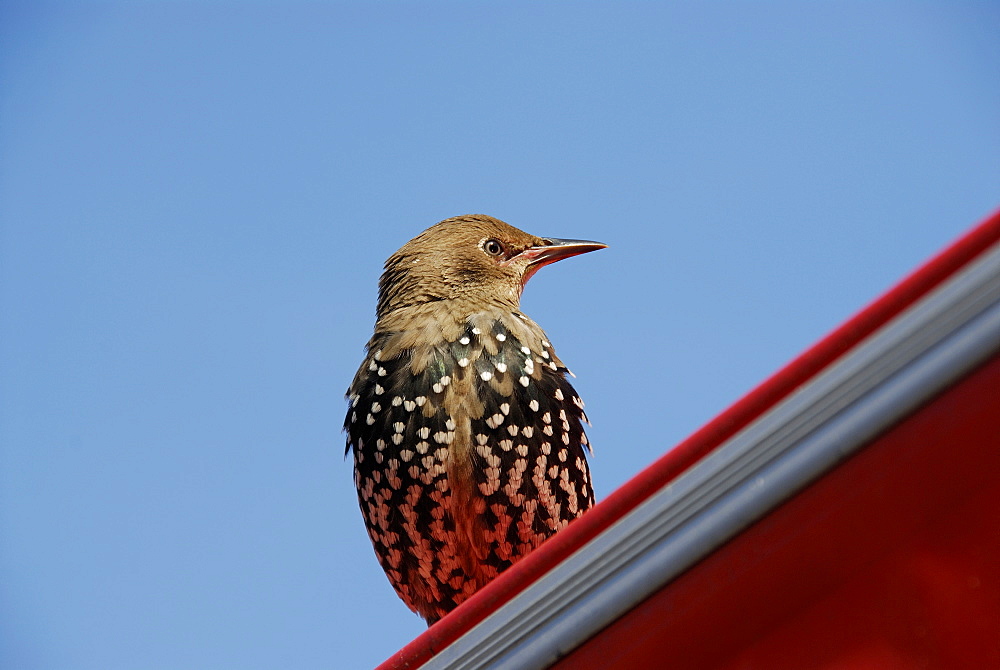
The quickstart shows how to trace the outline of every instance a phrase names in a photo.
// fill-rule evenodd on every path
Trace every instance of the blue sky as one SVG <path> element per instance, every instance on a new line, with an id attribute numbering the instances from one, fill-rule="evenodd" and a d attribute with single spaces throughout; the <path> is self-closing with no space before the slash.
<path id="1" fill-rule="evenodd" d="M 0 4 L 0 666 L 7 668 L 361 668 L 373 666 L 423 630 L 423 623 L 396 599 L 374 558 L 358 512 L 341 430 L 345 391 L 371 331 L 378 274 L 385 257 L 422 229 L 450 215 L 486 212 L 536 234 L 601 240 L 610 248 L 546 268 L 530 282 L 522 306 L 547 330 L 589 407 L 596 491 L 601 499 L 1000 204 L 1000 9 L 991 2 L 695 3 L 372 3 L 12 2 Z"/>

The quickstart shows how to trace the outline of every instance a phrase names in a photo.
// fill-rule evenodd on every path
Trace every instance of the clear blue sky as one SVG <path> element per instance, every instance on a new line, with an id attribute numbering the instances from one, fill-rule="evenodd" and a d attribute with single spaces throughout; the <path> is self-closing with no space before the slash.
<path id="1" fill-rule="evenodd" d="M 1000 204 L 1000 8 L 995 2 L 685 3 L 366 3 L 6 2 L 0 11 L 0 667 L 18 669 L 363 668 L 375 665 L 424 629 L 389 589 L 363 530 L 341 432 L 345 392 L 371 330 L 377 281 L 383 259 L 424 227 L 455 214 L 486 212 L 537 234 L 601 240 L 610 248 L 544 269 L 529 284 L 523 308 L 546 328 L 589 407 L 597 493 L 602 498 Z"/>

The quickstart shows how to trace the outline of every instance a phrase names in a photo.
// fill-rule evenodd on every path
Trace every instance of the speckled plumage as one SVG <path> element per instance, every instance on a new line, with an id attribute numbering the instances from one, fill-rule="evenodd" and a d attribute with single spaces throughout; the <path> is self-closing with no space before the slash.
<path id="1" fill-rule="evenodd" d="M 567 371 L 539 326 L 519 311 L 519 297 L 525 282 L 541 264 L 604 247 L 596 243 L 537 238 L 490 217 L 474 215 L 445 220 L 410 241 L 388 260 L 380 284 L 375 332 L 367 346 L 368 353 L 348 392 L 348 450 L 353 449 L 359 503 L 377 556 L 395 590 L 407 605 L 431 624 L 592 506 L 594 496 L 584 449 L 588 449 L 583 404 L 565 376 Z"/>

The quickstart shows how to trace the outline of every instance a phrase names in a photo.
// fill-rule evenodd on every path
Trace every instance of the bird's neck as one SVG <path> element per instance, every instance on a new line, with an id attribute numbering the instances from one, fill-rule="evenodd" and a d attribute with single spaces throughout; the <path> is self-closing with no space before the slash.
<path id="1" fill-rule="evenodd" d="M 400 306 L 378 315 L 375 326 L 375 336 L 412 332 L 424 332 L 430 341 L 438 341 L 443 337 L 448 340 L 456 339 L 464 328 L 468 318 L 475 310 L 462 309 L 451 300 L 439 300 Z"/>
<path id="2" fill-rule="evenodd" d="M 383 360 L 394 358 L 404 353 L 428 347 L 444 346 L 476 332 L 486 333 L 505 332 L 530 349 L 541 351 L 546 335 L 537 324 L 517 309 L 493 306 L 459 309 L 448 300 L 399 308 L 381 316 L 376 323 L 375 332 L 368 347 L 381 349 Z"/>

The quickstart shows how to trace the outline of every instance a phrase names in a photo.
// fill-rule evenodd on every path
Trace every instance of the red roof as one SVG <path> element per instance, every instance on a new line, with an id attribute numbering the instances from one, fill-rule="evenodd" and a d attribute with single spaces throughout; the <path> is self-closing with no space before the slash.
<path id="1" fill-rule="evenodd" d="M 608 609 L 600 631 L 586 639 L 560 642 L 543 656 L 551 661 L 568 652 L 558 667 L 645 667 L 664 658 L 683 659 L 687 667 L 801 667 L 802 660 L 825 656 L 853 667 L 882 667 L 917 657 L 960 662 L 1000 653 L 1000 567 L 1000 542 L 1000 499 L 984 488 L 1000 467 L 1000 333 L 988 319 L 1000 302 L 1000 212 L 983 222 L 834 331 L 386 661 L 380 669 L 417 668 L 448 648 L 432 665 L 446 666 L 444 659 L 462 657 L 461 642 L 484 634 L 497 649 L 505 644 L 487 624 L 505 614 L 498 609 L 520 597 L 560 572 L 592 555 L 598 563 L 612 525 L 659 523 L 666 511 L 642 518 L 642 509 L 662 497 L 665 510 L 678 508 L 669 498 L 690 481 L 692 501 L 702 491 L 734 496 L 728 515 L 740 515 L 738 501 L 754 494 L 754 479 L 731 491 L 696 477 L 716 466 L 705 458 L 746 469 L 758 460 L 771 470 L 752 476 L 788 489 L 751 518 L 727 522 L 734 531 L 650 593 L 639 597 L 624 617 L 608 603 L 618 597 L 596 593 L 586 606 L 559 595 L 559 616 L 596 616 L 573 608 Z M 798 397 L 840 375 L 844 378 L 823 400 L 839 413 L 834 393 L 847 393 L 896 359 L 926 344 L 901 373 L 886 370 L 878 388 L 904 384 L 911 390 L 927 385 L 928 398 L 908 392 L 924 409 L 915 414 L 902 404 L 889 425 L 874 424 L 854 439 L 860 452 L 821 456 L 824 475 L 808 485 L 781 480 L 779 455 L 792 466 L 808 457 L 793 453 L 794 438 L 740 452 L 737 438 L 763 429 L 774 412 L 794 415 Z M 889 413 L 875 392 L 859 393 L 855 431 Z M 966 655 L 937 639 L 958 625 L 970 626 L 976 636 Z M 938 365 L 934 384 L 927 357 L 940 350 L 951 357 Z M 964 577 L 968 586 L 959 598 L 946 582 Z M 690 518 L 691 532 L 704 531 L 714 522 Z M 957 353 L 973 335 L 979 338 L 964 359 Z M 818 417 L 809 430 L 818 435 L 827 427 Z M 870 636 L 874 622 L 882 622 L 884 636 Z M 671 531 L 674 544 L 683 541 L 680 525 Z M 537 635 L 523 624 L 523 639 Z M 841 651 L 825 650 L 825 640 Z M 851 663 L 845 652 L 865 662 Z"/>

